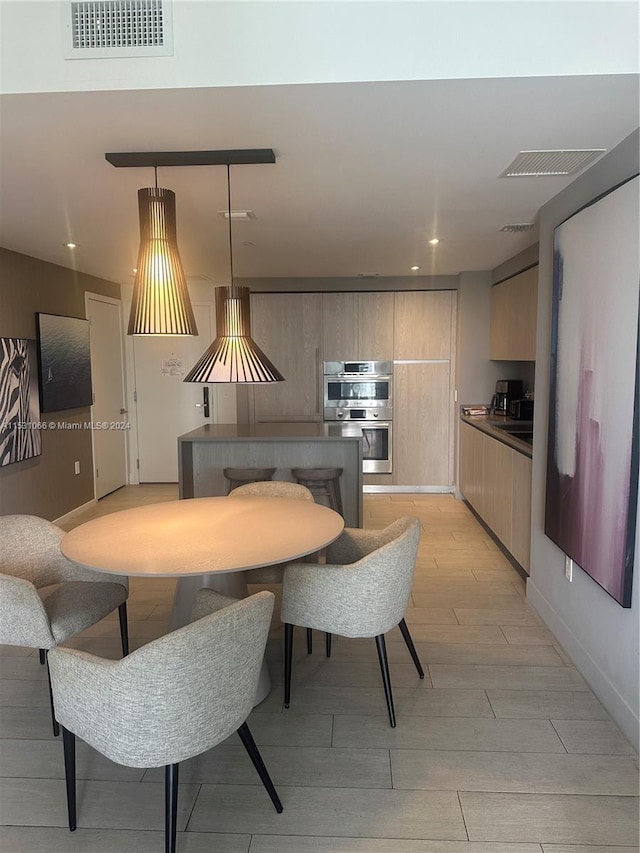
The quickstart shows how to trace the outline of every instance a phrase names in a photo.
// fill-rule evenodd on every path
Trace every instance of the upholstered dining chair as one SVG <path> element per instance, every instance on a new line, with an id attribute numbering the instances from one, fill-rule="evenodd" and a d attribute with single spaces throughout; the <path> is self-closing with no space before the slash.
<path id="1" fill-rule="evenodd" d="M 327 632 L 327 651 L 329 656 L 331 634 L 353 638 L 375 637 L 390 723 L 393 728 L 396 724 L 394 707 L 384 634 L 397 625 L 400 629 L 420 678 L 424 678 L 424 673 L 404 618 L 409 599 L 420 535 L 420 524 L 416 518 L 402 517 L 382 530 L 347 529 L 327 548 L 327 563 L 322 565 L 291 564 L 285 569 L 281 615 L 285 631 L 284 664 L 285 675 L 284 704 L 286 709 L 290 706 L 294 625 Z"/>
<path id="2" fill-rule="evenodd" d="M 63 733 L 69 828 L 72 832 L 76 827 L 75 735 L 113 761 L 129 767 L 165 767 L 165 851 L 175 853 L 179 763 L 209 750 L 237 731 L 278 813 L 284 810 L 245 720 L 252 710 L 274 602 L 274 593 L 263 591 L 239 601 L 225 597 L 208 588 L 197 592 L 191 623 L 138 649 L 120 661 L 102 659 L 80 651 L 63 648 L 55 649 L 49 654 L 54 701 Z"/>
<path id="3" fill-rule="evenodd" d="M 45 664 L 49 650 L 96 623 L 118 607 L 123 655 L 128 655 L 128 637 L 126 603 L 128 595 L 128 578 L 89 570 L 66 558 L 59 550 L 64 531 L 47 520 L 31 515 L 0 515 L 0 643 L 40 649 L 40 661 Z M 53 729 L 55 735 L 60 734 L 51 700 Z M 51 699 L 51 684 L 49 678 L 49 694 Z"/>

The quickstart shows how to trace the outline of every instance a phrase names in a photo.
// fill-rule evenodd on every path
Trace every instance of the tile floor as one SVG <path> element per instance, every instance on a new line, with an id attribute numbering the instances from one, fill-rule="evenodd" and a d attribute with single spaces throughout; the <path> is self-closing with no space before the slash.
<path id="1" fill-rule="evenodd" d="M 381 527 L 405 513 L 418 516 L 423 528 L 411 605 L 405 616 L 428 676 L 420 682 L 397 629 L 387 639 L 399 723 L 394 731 L 388 725 L 373 641 L 335 639 L 332 659 L 326 661 L 320 634 L 313 656 L 307 656 L 302 631 L 296 638 L 292 707 L 286 713 L 281 706 L 281 628 L 275 619 L 267 650 L 274 688 L 248 721 L 286 809 L 277 816 L 236 736 L 181 768 L 179 853 L 548 853 L 628 853 L 638 849 L 638 758 L 633 750 L 525 600 L 523 581 L 464 506 L 449 495 L 366 495 L 365 526 Z M 0 845 L 1 853 L 159 853 L 163 848 L 163 771 L 119 768 L 82 744 L 78 750 L 79 829 L 71 835 L 67 830 L 61 744 L 51 736 L 45 672 L 32 650 L 6 647 L 0 650 Z M 129 613 L 133 649 L 166 632 L 173 585 L 172 581 L 132 580 Z M 126 487 L 65 524 L 67 529 L 92 516 L 142 503 L 175 498 L 173 486 Z M 119 657 L 117 618 L 111 616 L 69 644 L 108 657 Z"/>

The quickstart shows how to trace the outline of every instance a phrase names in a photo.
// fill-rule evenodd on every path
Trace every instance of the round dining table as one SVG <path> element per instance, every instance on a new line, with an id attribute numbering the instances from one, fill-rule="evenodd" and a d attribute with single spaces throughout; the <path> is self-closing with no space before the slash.
<path id="1" fill-rule="evenodd" d="M 313 502 L 275 497 L 206 497 L 166 502 L 137 507 L 102 516 L 82 524 L 65 534 L 61 542 L 62 553 L 70 559 L 90 569 L 130 576 L 178 578 L 170 626 L 171 631 L 188 623 L 193 600 L 197 590 L 206 585 L 226 595 L 240 598 L 248 595 L 244 570 L 293 561 L 324 548 L 339 536 L 344 526 L 344 519 L 333 510 Z M 268 694 L 271 680 L 264 664 L 255 704 Z"/>

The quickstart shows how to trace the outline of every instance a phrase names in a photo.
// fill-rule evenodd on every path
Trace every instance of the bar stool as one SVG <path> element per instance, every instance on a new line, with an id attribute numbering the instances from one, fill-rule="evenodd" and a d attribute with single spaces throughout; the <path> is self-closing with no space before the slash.
<path id="1" fill-rule="evenodd" d="M 326 503 L 331 508 L 343 516 L 343 510 L 340 489 L 339 479 L 343 472 L 343 468 L 292 468 L 292 474 L 298 483 L 307 487 L 312 493 L 317 503 Z"/>
<path id="2" fill-rule="evenodd" d="M 249 483 L 268 481 L 272 480 L 275 472 L 277 468 L 236 468 L 228 467 L 223 469 L 223 473 L 225 477 L 229 482 L 227 494 L 239 486 Z"/>

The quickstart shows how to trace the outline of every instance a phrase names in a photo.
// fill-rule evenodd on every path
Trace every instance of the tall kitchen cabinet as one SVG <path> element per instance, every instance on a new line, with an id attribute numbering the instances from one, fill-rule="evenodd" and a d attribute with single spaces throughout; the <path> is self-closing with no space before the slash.
<path id="1" fill-rule="evenodd" d="M 423 485 L 446 489 L 453 484 L 454 434 L 453 426 L 454 408 L 456 291 L 412 291 L 395 293 L 394 308 L 394 397 L 393 483 L 397 485 Z"/>
<path id="2" fill-rule="evenodd" d="M 322 372 L 321 357 L 322 293 L 297 293 L 265 294 L 255 293 L 251 295 L 252 317 L 252 337 L 284 376 L 285 382 L 256 385 L 249 394 L 249 419 L 254 422 L 316 422 L 322 420 Z"/>
<path id="3" fill-rule="evenodd" d="M 390 292 L 343 293 L 327 292 L 322 295 L 322 348 L 324 361 L 356 360 L 389 360 L 393 358 L 394 316 L 394 294 Z"/>

